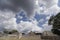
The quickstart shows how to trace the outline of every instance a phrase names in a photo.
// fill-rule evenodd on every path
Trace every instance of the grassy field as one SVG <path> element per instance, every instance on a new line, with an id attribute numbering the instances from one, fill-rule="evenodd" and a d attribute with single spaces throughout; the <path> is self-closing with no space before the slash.
<path id="1" fill-rule="evenodd" d="M 23 36 L 19 39 L 17 35 L 16 37 L 11 36 L 13 37 L 9 36 L 11 37 L 7 36 L 0 37 L 0 40 L 56 40 L 60 40 L 60 35 L 59 37 L 57 36 L 48 36 L 44 37 L 43 35 L 44 39 L 41 38 L 41 35 L 32 35 L 34 36 L 30 35 L 32 36 Z M 47 38 L 48 39 L 46 39 L 46 38 Z"/>
<path id="2" fill-rule="evenodd" d="M 34 36 L 25 36 L 27 37 L 23 36 L 22 36 L 21 40 L 41 40 L 41 37 L 36 35 Z"/>
<path id="3" fill-rule="evenodd" d="M 19 39 L 16 37 L 0 37 L 0 40 L 41 40 L 40 36 L 23 36 L 21 37 L 23 38 Z"/>

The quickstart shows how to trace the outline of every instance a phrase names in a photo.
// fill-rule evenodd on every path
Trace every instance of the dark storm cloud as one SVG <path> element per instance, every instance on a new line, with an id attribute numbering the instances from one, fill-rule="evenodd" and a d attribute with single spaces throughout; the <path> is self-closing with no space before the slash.
<path id="1" fill-rule="evenodd" d="M 14 12 L 19 12 L 21 8 L 25 11 L 27 12 L 27 16 L 29 16 L 33 14 L 34 10 L 34 6 L 35 2 L 34 4 L 35 0 L 0 0 L 0 10 L 2 10 L 6 9 L 10 10 Z"/>

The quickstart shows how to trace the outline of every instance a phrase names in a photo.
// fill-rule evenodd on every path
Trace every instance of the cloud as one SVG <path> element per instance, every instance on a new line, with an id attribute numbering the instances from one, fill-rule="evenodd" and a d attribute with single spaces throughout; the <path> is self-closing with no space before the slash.
<path id="1" fill-rule="evenodd" d="M 45 19 L 40 19 L 39 22 L 43 22 L 44 20 Z"/>
<path id="2" fill-rule="evenodd" d="M 28 33 L 32 31 L 33 32 L 38 32 L 42 33 L 43 31 L 43 29 L 42 28 L 38 26 L 36 21 L 28 22 L 30 21 L 24 22 L 26 21 L 21 21 L 18 25 L 17 29 L 18 31 Z"/>
<path id="3" fill-rule="evenodd" d="M 18 25 L 16 22 L 17 19 L 15 18 L 16 14 L 20 12 L 20 8 L 21 9 L 26 13 L 27 17 L 29 17 L 33 15 L 34 13 L 35 4 L 35 0 L 0 0 L 0 20 L 1 18 L 0 23 L 0 29 L 1 27 L 4 28 L 5 28 L 9 30 L 15 29 L 19 31 L 19 32 L 23 32 L 28 33 L 32 31 L 35 32 L 41 32 L 42 34 L 43 30 L 42 32 L 42 28 L 41 28 L 36 24 L 39 23 L 35 20 L 30 21 L 32 22 L 26 21 L 22 21 L 21 19 L 21 21 Z M 17 17 L 22 19 L 22 16 L 19 16 Z M 2 30 L 3 30 L 4 29 L 2 29 Z"/>
<path id="4" fill-rule="evenodd" d="M 46 6 L 44 7 L 49 8 L 58 3 L 58 0 L 38 0 L 41 7 L 42 6 Z"/>
<path id="5" fill-rule="evenodd" d="M 21 9 L 25 11 L 27 16 L 30 17 L 32 17 L 30 16 L 34 14 L 35 2 L 35 0 L 0 0 L 0 10 L 6 10 L 4 9 L 9 10 L 10 10 L 14 12 L 18 13 Z"/>
<path id="6" fill-rule="evenodd" d="M 41 15 L 46 15 L 45 19 L 43 19 L 43 18 L 39 20 L 39 22 L 44 24 L 42 24 L 42 28 L 43 27 L 45 31 L 50 31 L 52 29 L 52 25 L 48 25 L 48 21 L 51 15 L 56 15 L 59 11 L 60 13 L 60 8 L 58 4 L 58 0 L 38 0 L 38 4 L 37 2 L 38 6 L 37 4 L 37 9 L 36 9 L 38 14 Z M 42 22 L 46 22 L 44 23 Z M 41 26 L 41 25 L 40 24 L 40 26 Z"/>
<path id="7" fill-rule="evenodd" d="M 0 30 L 3 31 L 5 29 L 3 28 L 10 30 L 16 29 L 17 30 L 20 32 L 28 33 L 32 31 L 34 32 L 38 32 L 42 33 L 43 31 L 43 29 L 37 25 L 38 23 L 35 18 L 34 20 L 32 19 L 31 18 L 31 22 L 27 21 L 22 21 L 22 19 L 18 25 L 16 22 L 17 18 L 16 20 L 15 15 L 12 11 L 6 11 L 8 10 L 4 11 L 0 11 L 0 27 L 1 29 Z M 18 16 L 18 18 L 23 18 L 19 16 Z"/>
<path id="8" fill-rule="evenodd" d="M 46 17 L 46 20 L 49 20 L 51 15 L 50 15 Z"/>
<path id="9" fill-rule="evenodd" d="M 38 14 L 48 15 L 53 14 L 57 14 L 55 13 L 59 12 L 60 9 L 58 5 L 58 0 L 37 0 L 39 1 L 38 4 L 39 2 L 38 9 L 37 10 Z"/>
<path id="10" fill-rule="evenodd" d="M 44 27 L 44 31 L 51 31 L 52 27 L 52 25 L 48 25 L 48 21 L 46 21 L 46 23 L 41 26 Z"/>
<path id="11" fill-rule="evenodd" d="M 60 0 L 58 0 L 58 5 L 60 8 Z"/>
<path id="12" fill-rule="evenodd" d="M 57 2 L 58 0 L 55 1 L 55 0 L 36 0 L 36 2 L 35 2 L 35 0 L 0 0 L 0 29 L 2 27 L 3 30 L 5 27 L 6 29 L 17 29 L 19 32 L 29 33 L 30 31 L 33 31 L 33 32 L 41 32 L 42 33 L 45 29 L 46 31 L 49 30 L 50 32 L 51 28 L 53 27 L 48 25 L 48 22 L 47 21 L 48 21 L 50 16 L 53 15 L 53 14 L 56 15 L 60 10 L 59 6 L 57 5 L 58 2 Z M 40 15 L 43 14 L 43 15 L 49 15 L 46 17 L 46 20 L 47 20 L 45 24 L 42 25 L 45 28 L 42 28 L 40 26 L 38 26 L 38 21 L 36 19 L 34 19 L 34 17 L 31 19 L 30 23 L 29 21 L 22 21 L 21 19 L 20 23 L 18 24 L 16 22 L 17 19 L 15 18 L 16 14 L 20 13 L 21 10 L 23 10 L 25 12 L 25 14 L 27 17 L 32 17 L 34 15 L 34 10 L 38 12 L 38 14 L 40 14 Z M 18 16 L 18 18 L 22 19 L 23 18 L 22 16 Z M 43 18 L 39 22 L 43 22 L 44 20 Z M 36 3 L 36 6 L 35 6 L 35 3 Z M 36 9 L 35 8 L 36 8 Z M 34 20 L 33 19 L 34 19 Z M 12 28 L 13 27 L 13 28 Z"/>
<path id="13" fill-rule="evenodd" d="M 17 25 L 16 20 L 16 18 L 12 18 L 8 20 L 4 22 L 3 21 L 4 28 L 7 29 L 11 30 L 16 29 Z"/>
<path id="14" fill-rule="evenodd" d="M 52 29 L 52 25 L 48 25 L 48 21 L 51 15 L 56 15 L 59 11 L 60 13 L 60 8 L 58 4 L 58 0 L 38 0 L 38 5 L 37 9 L 36 9 L 38 14 L 41 15 L 46 15 L 46 19 L 45 17 L 46 21 L 45 19 L 46 23 L 45 23 L 41 26 L 43 27 L 45 31 L 50 31 Z M 40 22 L 45 20 L 41 19 L 40 18 Z"/>
<path id="15" fill-rule="evenodd" d="M 16 27 L 16 19 L 14 14 L 12 13 L 14 12 L 8 11 L 0 11 L 0 28 L 8 28 L 8 26 L 11 30 L 13 28 L 11 27 Z M 3 30 L 5 29 L 0 29 Z"/>
<path id="16" fill-rule="evenodd" d="M 15 14 L 14 16 L 13 12 L 9 11 L 0 11 L 0 23 L 1 23 L 8 20 L 12 18 L 14 18 Z"/>

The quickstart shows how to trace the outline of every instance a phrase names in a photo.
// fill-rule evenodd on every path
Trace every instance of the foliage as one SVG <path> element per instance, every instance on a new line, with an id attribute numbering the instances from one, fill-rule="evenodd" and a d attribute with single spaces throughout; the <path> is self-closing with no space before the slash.
<path id="1" fill-rule="evenodd" d="M 60 35 L 60 31 L 57 29 L 52 29 L 51 31 L 55 34 L 56 34 Z"/>
<path id="2" fill-rule="evenodd" d="M 59 13 L 55 16 L 51 16 L 48 22 L 49 25 L 52 25 L 53 28 L 52 31 L 55 35 L 56 34 L 60 35 L 60 13 Z"/>
<path id="3" fill-rule="evenodd" d="M 19 31 L 15 30 L 8 31 L 6 28 L 3 32 L 7 34 L 18 33 L 18 32 Z"/>

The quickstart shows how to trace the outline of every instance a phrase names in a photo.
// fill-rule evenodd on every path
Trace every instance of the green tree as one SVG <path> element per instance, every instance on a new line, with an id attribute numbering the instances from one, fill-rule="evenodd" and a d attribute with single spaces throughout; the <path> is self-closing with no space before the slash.
<path id="1" fill-rule="evenodd" d="M 13 30 L 9 31 L 10 30 L 5 29 L 3 32 L 7 34 L 19 33 L 17 30 Z"/>
<path id="2" fill-rule="evenodd" d="M 60 13 L 56 14 L 58 15 L 52 16 L 51 16 L 48 22 L 49 25 L 52 25 L 53 29 L 52 27 L 52 32 L 56 34 L 60 35 Z"/>

